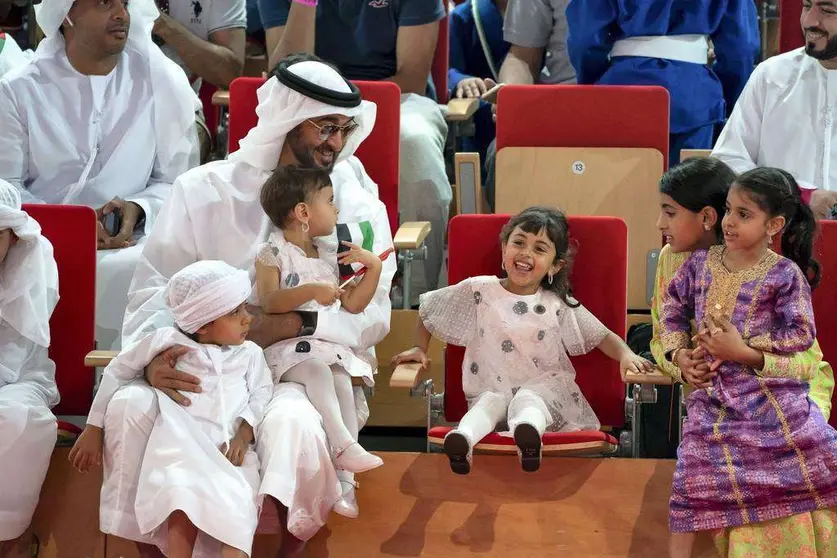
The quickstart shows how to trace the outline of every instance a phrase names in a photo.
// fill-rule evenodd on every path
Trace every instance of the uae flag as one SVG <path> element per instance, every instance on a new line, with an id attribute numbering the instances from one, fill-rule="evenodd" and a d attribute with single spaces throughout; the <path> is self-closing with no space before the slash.
<path id="1" fill-rule="evenodd" d="M 369 251 L 373 251 L 374 236 L 374 232 L 370 222 L 366 221 L 358 223 L 342 224 L 337 224 L 336 228 L 336 232 L 338 244 L 338 259 L 345 252 L 350 248 L 342 243 L 349 242 Z M 362 264 L 357 263 L 349 265 L 339 264 L 340 283 L 346 280 L 363 267 Z"/>

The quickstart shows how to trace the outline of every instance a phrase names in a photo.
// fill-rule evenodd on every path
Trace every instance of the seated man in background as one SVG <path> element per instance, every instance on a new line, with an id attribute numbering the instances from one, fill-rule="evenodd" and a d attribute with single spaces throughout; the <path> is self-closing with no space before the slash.
<path id="1" fill-rule="evenodd" d="M 428 252 L 427 260 L 417 263 L 413 293 L 416 298 L 421 291 L 436 289 L 443 262 L 444 241 L 452 192 L 446 172 L 443 152 L 447 131 L 444 115 L 434 100 L 425 96 L 428 92 L 430 71 L 438 36 L 438 21 L 446 15 L 441 0 L 405 0 L 372 3 L 367 0 L 323 1 L 318 7 L 316 0 L 259 0 L 260 15 L 265 29 L 268 53 L 271 65 L 287 54 L 298 52 L 314 53 L 337 67 L 345 78 L 352 80 L 383 80 L 395 82 L 402 91 L 399 203 L 401 221 L 431 221 L 432 230 L 426 241 Z M 424 276 L 419 272 L 424 264 Z"/>
<path id="2" fill-rule="evenodd" d="M 679 163 L 681 149 L 710 149 L 713 142 L 715 125 L 723 122 L 733 107 L 755 65 L 760 50 L 760 35 L 755 3 L 751 0 L 705 0 L 691 2 L 687 5 L 661 1 L 622 4 L 614 0 L 571 0 L 566 12 L 569 26 L 568 49 L 580 84 L 623 85 L 658 85 L 666 88 L 670 95 L 670 131 L 669 166 Z M 716 60 L 710 69 L 708 38 L 712 40 Z"/>
<path id="3" fill-rule="evenodd" d="M 505 41 L 511 45 L 508 54 L 503 62 L 499 72 L 499 79 L 502 84 L 574 84 L 576 79 L 575 73 L 567 52 L 567 28 L 566 11 L 568 0 L 510 0 L 505 13 L 503 35 Z M 486 169 L 485 186 L 486 196 L 490 205 L 494 208 L 496 143 L 492 142 L 488 149 L 485 165 Z"/>
<path id="4" fill-rule="evenodd" d="M 100 349 L 117 348 L 129 283 L 145 239 L 177 176 L 197 164 L 195 113 L 200 105 L 183 72 L 151 42 L 150 31 L 157 12 L 152 0 L 132 0 L 127 8 L 122 1 L 103 3 L 99 0 L 52 0 L 36 5 L 37 22 L 47 37 L 38 47 L 34 61 L 0 79 L 0 176 L 19 189 L 24 203 L 79 204 L 95 208 L 99 218 L 97 284 L 97 337 Z"/>
<path id="5" fill-rule="evenodd" d="M 155 0 L 160 12 L 152 31 L 156 41 L 167 56 L 179 64 L 186 73 L 196 92 L 200 89 L 203 80 L 225 90 L 234 79 L 241 76 L 244 68 L 245 54 L 246 0 Z"/>
<path id="6" fill-rule="evenodd" d="M 740 174 L 758 166 L 778 167 L 792 174 L 802 188 L 803 197 L 810 205 L 817 219 L 828 216 L 837 202 L 837 144 L 834 125 L 837 90 L 833 84 L 837 67 L 837 2 L 821 0 L 804 0 L 800 23 L 805 33 L 805 47 L 772 57 L 756 66 L 712 152 L 712 156 L 721 159 Z"/>
<path id="7" fill-rule="evenodd" d="M 449 86 L 454 98 L 477 98 L 493 87 L 499 79 L 499 69 L 511 46 L 503 40 L 503 20 L 508 0 L 467 0 L 454 8 L 450 15 L 450 23 Z M 495 127 L 490 103 L 481 100 L 480 108 L 474 116 L 475 132 L 473 137 L 463 137 L 461 150 L 478 152 L 484 162 L 488 147 L 495 137 Z"/>
<path id="8" fill-rule="evenodd" d="M 243 74 L 245 59 L 245 36 L 246 14 L 245 0 L 155 0 L 160 12 L 152 31 L 155 42 L 160 46 L 165 54 L 183 68 L 197 94 L 205 81 L 221 89 L 227 89 L 232 81 Z M 208 161 L 213 150 L 212 134 L 207 125 L 205 116 L 202 109 L 196 114 L 200 147 L 200 163 Z"/>

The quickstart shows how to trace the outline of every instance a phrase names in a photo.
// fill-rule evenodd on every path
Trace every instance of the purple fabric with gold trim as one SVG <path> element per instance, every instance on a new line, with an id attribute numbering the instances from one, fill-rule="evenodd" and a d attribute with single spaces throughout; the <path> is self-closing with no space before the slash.
<path id="1" fill-rule="evenodd" d="M 818 366 L 804 353 L 813 344 L 816 334 L 809 286 L 796 264 L 770 251 L 754 268 L 730 273 L 722 264 L 723 246 L 704 251 L 697 251 L 681 268 L 669 287 L 669 298 L 663 310 L 661 337 L 665 352 L 688 346 L 691 318 L 700 323 L 707 314 L 726 316 L 751 346 L 765 352 L 765 367 L 761 372 L 731 361 L 722 363 L 710 389 L 695 390 L 687 400 L 688 417 L 679 450 L 670 503 L 670 527 L 673 532 L 687 532 L 734 527 L 837 506 L 837 432 L 827 424 L 821 412 L 808 398 L 808 382 Z"/>

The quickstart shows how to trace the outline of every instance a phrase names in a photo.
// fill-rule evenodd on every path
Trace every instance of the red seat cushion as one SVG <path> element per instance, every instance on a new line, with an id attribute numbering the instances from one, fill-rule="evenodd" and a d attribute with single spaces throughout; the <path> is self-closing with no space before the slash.
<path id="1" fill-rule="evenodd" d="M 596 454 L 608 451 L 614 451 L 618 445 L 618 441 L 611 435 L 601 431 L 581 431 L 577 432 L 546 432 L 543 437 L 543 451 L 544 455 L 567 453 L 587 453 Z M 517 449 L 513 438 L 509 436 L 503 436 L 495 431 L 484 438 L 476 445 L 475 450 L 479 452 L 500 453 L 516 453 Z M 445 436 L 455 427 L 443 426 L 438 426 L 430 429 L 428 433 L 428 440 L 433 445 L 442 446 Z"/>

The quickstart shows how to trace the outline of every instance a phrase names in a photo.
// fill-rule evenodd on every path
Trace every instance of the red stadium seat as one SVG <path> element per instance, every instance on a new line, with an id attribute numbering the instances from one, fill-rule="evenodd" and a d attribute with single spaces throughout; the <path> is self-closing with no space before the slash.
<path id="1" fill-rule="evenodd" d="M 570 234 L 579 247 L 571 279 L 575 296 L 615 334 L 624 337 L 626 325 L 627 228 L 623 220 L 610 217 L 569 217 Z M 501 270 L 500 232 L 510 215 L 458 215 L 451 220 L 449 228 L 449 282 L 453 285 L 468 277 L 499 274 Z M 618 428 L 624 426 L 625 387 L 621 380 L 618 364 L 597 351 L 572 359 L 577 375 L 576 381 L 603 425 Z M 565 433 L 546 433 L 544 437 L 544 454 L 587 453 L 605 453 L 614 451 L 619 443 L 614 437 L 602 431 Z M 447 422 L 458 422 L 468 409 L 462 387 L 462 370 L 464 348 L 448 345 L 445 358 L 444 415 Z M 517 452 L 513 439 L 492 433 L 476 446 L 477 450 L 495 452 Z M 441 444 L 450 427 L 434 427 L 430 426 L 427 437 L 431 445 Z"/>
<path id="2" fill-rule="evenodd" d="M 50 321 L 51 343 L 49 355 L 56 365 L 56 379 L 61 400 L 54 410 L 55 415 L 87 416 L 93 397 L 94 376 L 93 369 L 84 365 L 85 356 L 95 348 L 95 290 L 97 238 L 96 233 L 96 216 L 93 209 L 81 206 L 32 204 L 22 208 L 42 226 L 42 234 L 52 243 L 59 274 L 59 301 Z"/>

